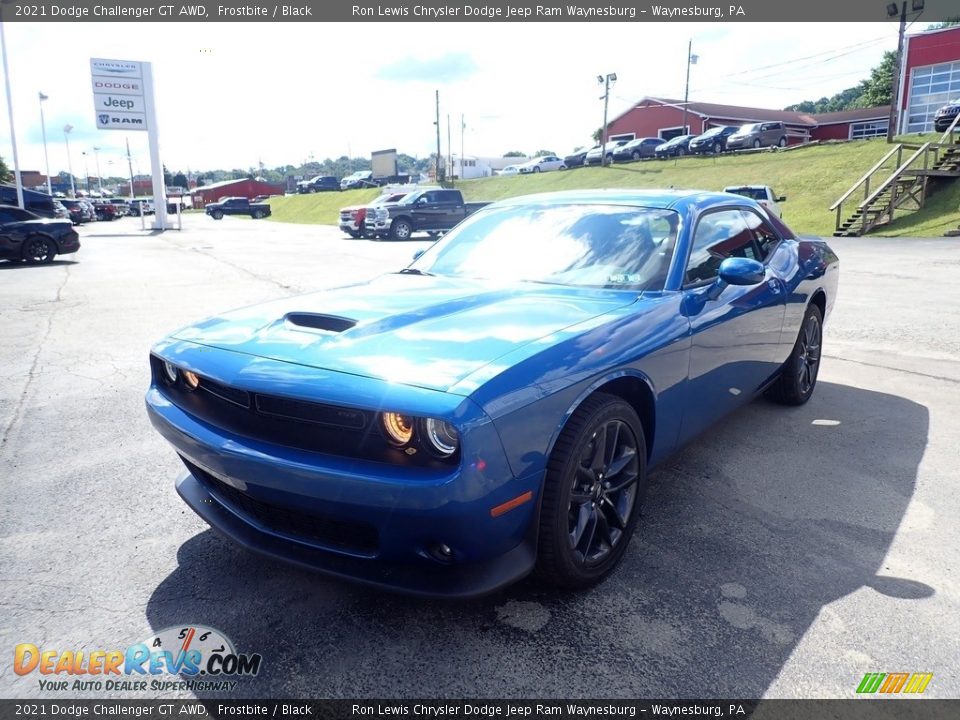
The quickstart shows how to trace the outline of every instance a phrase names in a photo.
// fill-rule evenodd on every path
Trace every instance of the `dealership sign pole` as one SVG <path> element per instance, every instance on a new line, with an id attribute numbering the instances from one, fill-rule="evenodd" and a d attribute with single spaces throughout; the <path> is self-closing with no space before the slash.
<path id="1" fill-rule="evenodd" d="M 146 62 L 92 58 L 90 62 L 97 129 L 147 131 L 151 163 L 155 216 L 153 229 L 167 230 L 167 203 L 162 164 L 160 160 L 156 111 L 151 63 Z"/>

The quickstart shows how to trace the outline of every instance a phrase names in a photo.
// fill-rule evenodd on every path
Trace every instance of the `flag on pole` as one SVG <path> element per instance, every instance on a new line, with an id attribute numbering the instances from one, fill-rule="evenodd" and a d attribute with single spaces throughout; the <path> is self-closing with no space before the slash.
<path id="1" fill-rule="evenodd" d="M 44 93 L 40 92 L 38 92 L 39 99 L 40 101 L 44 101 L 50 99 Z"/>
<path id="2" fill-rule="evenodd" d="M 698 55 L 694 54 L 690 54 L 690 63 L 693 64 L 697 64 L 698 59 Z"/>

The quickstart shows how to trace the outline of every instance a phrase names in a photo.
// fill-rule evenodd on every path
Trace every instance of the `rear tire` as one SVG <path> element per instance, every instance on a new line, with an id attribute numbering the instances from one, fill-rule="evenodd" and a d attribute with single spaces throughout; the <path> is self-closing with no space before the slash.
<path id="1" fill-rule="evenodd" d="M 616 396 L 598 393 L 585 400 L 569 419 L 559 437 L 548 462 L 540 515 L 537 572 L 547 582 L 569 589 L 585 589 L 602 581 L 620 564 L 638 520 L 646 487 L 646 445 L 641 423 L 632 406 Z"/>
<path id="2" fill-rule="evenodd" d="M 786 405 L 797 406 L 805 404 L 811 397 L 815 388 L 820 363 L 822 348 L 822 315 L 818 306 L 811 303 L 807 309 L 793 350 L 782 368 L 780 376 L 767 392 L 767 396 L 774 401 Z"/>
<path id="3" fill-rule="evenodd" d="M 252 218 L 255 219 L 261 219 L 263 216 L 263 211 L 257 210 L 256 210 L 252 212 Z"/>
<path id="4" fill-rule="evenodd" d="M 218 210 L 211 213 L 211 217 L 216 220 L 221 220 L 224 216 L 224 212 Z"/>
<path id="5" fill-rule="evenodd" d="M 30 264 L 48 264 L 52 262 L 56 254 L 56 246 L 54 242 L 48 238 L 36 235 L 27 238 L 24 243 L 22 253 L 23 260 Z"/>

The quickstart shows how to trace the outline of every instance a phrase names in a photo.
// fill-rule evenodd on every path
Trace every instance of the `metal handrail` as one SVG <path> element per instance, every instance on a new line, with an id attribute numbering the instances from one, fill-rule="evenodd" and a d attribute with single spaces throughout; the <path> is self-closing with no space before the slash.
<path id="1" fill-rule="evenodd" d="M 889 152 L 866 173 L 843 195 L 828 209 L 832 211 L 836 209 L 845 201 L 865 182 L 895 153 L 902 147 L 898 144 L 892 148 Z"/>
<path id="2" fill-rule="evenodd" d="M 869 205 L 885 190 L 887 186 L 896 181 L 904 171 L 906 171 L 909 167 L 921 154 L 925 154 L 929 147 L 932 143 L 927 142 L 922 145 L 913 155 L 891 174 L 875 191 L 857 207 L 861 209 Z"/>

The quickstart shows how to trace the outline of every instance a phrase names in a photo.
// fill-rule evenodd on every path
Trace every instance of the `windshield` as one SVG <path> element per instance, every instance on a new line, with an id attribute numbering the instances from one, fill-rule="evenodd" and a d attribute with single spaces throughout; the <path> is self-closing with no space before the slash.
<path id="1" fill-rule="evenodd" d="M 718 126 L 717 128 L 713 128 L 705 132 L 701 137 L 712 137 L 722 132 L 723 128 Z"/>
<path id="2" fill-rule="evenodd" d="M 753 132 L 759 128 L 759 124 L 749 124 L 741 127 L 737 132 L 739 134 L 745 134 Z"/>
<path id="3" fill-rule="evenodd" d="M 767 200 L 766 189 L 760 188 L 740 187 L 742 188 L 731 188 L 726 191 L 728 192 L 752 199 L 757 200 Z"/>
<path id="4" fill-rule="evenodd" d="M 482 210 L 463 222 L 409 266 L 423 273 L 505 281 L 526 281 L 573 286 L 642 290 L 659 290 L 663 288 L 673 255 L 679 221 L 677 214 L 670 210 L 591 204 L 515 206 Z"/>

